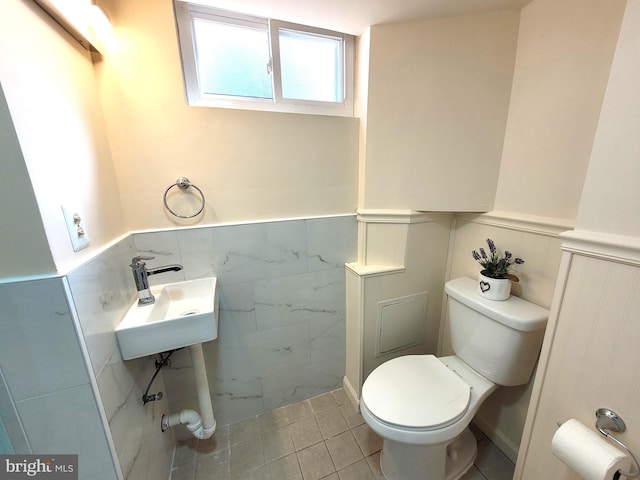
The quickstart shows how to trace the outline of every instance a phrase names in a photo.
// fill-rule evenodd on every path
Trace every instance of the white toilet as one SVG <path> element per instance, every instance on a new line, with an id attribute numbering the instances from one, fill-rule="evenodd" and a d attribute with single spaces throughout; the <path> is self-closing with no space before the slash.
<path id="1" fill-rule="evenodd" d="M 411 355 L 395 358 L 377 367 L 367 378 L 363 385 L 360 405 L 362 415 L 369 427 L 384 440 L 381 461 L 382 472 L 387 480 L 454 480 L 460 478 L 472 465 L 477 452 L 476 441 L 468 426 L 483 401 L 499 386 L 513 386 L 525 384 L 529 381 L 539 353 L 549 312 L 543 308 L 513 296 L 505 301 L 492 301 L 480 297 L 477 292 L 477 282 L 469 278 L 458 278 L 445 283 L 452 348 L 456 355 L 438 358 L 432 355 Z"/>

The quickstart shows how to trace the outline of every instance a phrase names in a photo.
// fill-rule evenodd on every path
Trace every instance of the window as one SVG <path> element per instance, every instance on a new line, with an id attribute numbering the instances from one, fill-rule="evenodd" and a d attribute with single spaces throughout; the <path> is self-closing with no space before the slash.
<path id="1" fill-rule="evenodd" d="M 249 16 L 175 0 L 175 4 L 187 99 L 190 105 L 346 116 L 353 116 L 353 37 L 342 33 L 270 19 Z"/>

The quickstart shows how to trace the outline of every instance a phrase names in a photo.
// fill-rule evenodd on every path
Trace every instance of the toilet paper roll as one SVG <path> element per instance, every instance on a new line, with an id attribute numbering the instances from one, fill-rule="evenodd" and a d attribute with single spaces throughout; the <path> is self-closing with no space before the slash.
<path id="1" fill-rule="evenodd" d="M 574 419 L 569 419 L 556 432 L 552 440 L 552 450 L 555 456 L 577 473 L 585 480 L 611 480 L 620 476 L 615 474 L 620 470 L 627 472 L 630 470 L 630 458 L 622 451 L 613 446 L 606 438 Z"/>

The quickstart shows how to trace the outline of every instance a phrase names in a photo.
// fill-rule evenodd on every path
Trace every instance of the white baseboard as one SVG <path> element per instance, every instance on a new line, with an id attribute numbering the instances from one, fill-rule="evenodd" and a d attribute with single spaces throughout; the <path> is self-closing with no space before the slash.
<path id="1" fill-rule="evenodd" d="M 492 427 L 477 416 L 473 419 L 473 423 L 489 438 L 489 440 L 513 462 L 515 463 L 518 455 L 519 447 L 500 430 Z"/>
<path id="2" fill-rule="evenodd" d="M 354 388 L 346 376 L 343 379 L 343 388 L 347 396 L 356 410 L 359 413 L 359 397 Z"/>

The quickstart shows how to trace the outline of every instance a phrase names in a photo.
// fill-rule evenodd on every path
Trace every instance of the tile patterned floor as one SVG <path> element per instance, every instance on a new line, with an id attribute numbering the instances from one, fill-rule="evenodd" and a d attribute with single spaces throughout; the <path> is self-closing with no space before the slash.
<path id="1" fill-rule="evenodd" d="M 379 467 L 379 459 L 383 441 L 370 430 L 360 415 L 354 409 L 343 390 L 339 389 L 236 423 L 218 428 L 214 436 L 207 440 L 193 439 L 177 443 L 170 480 L 384 480 Z M 512 478 L 514 465 L 494 445 L 479 432 L 474 431 L 478 438 L 479 453 L 474 466 L 461 480 L 508 480 Z"/>

